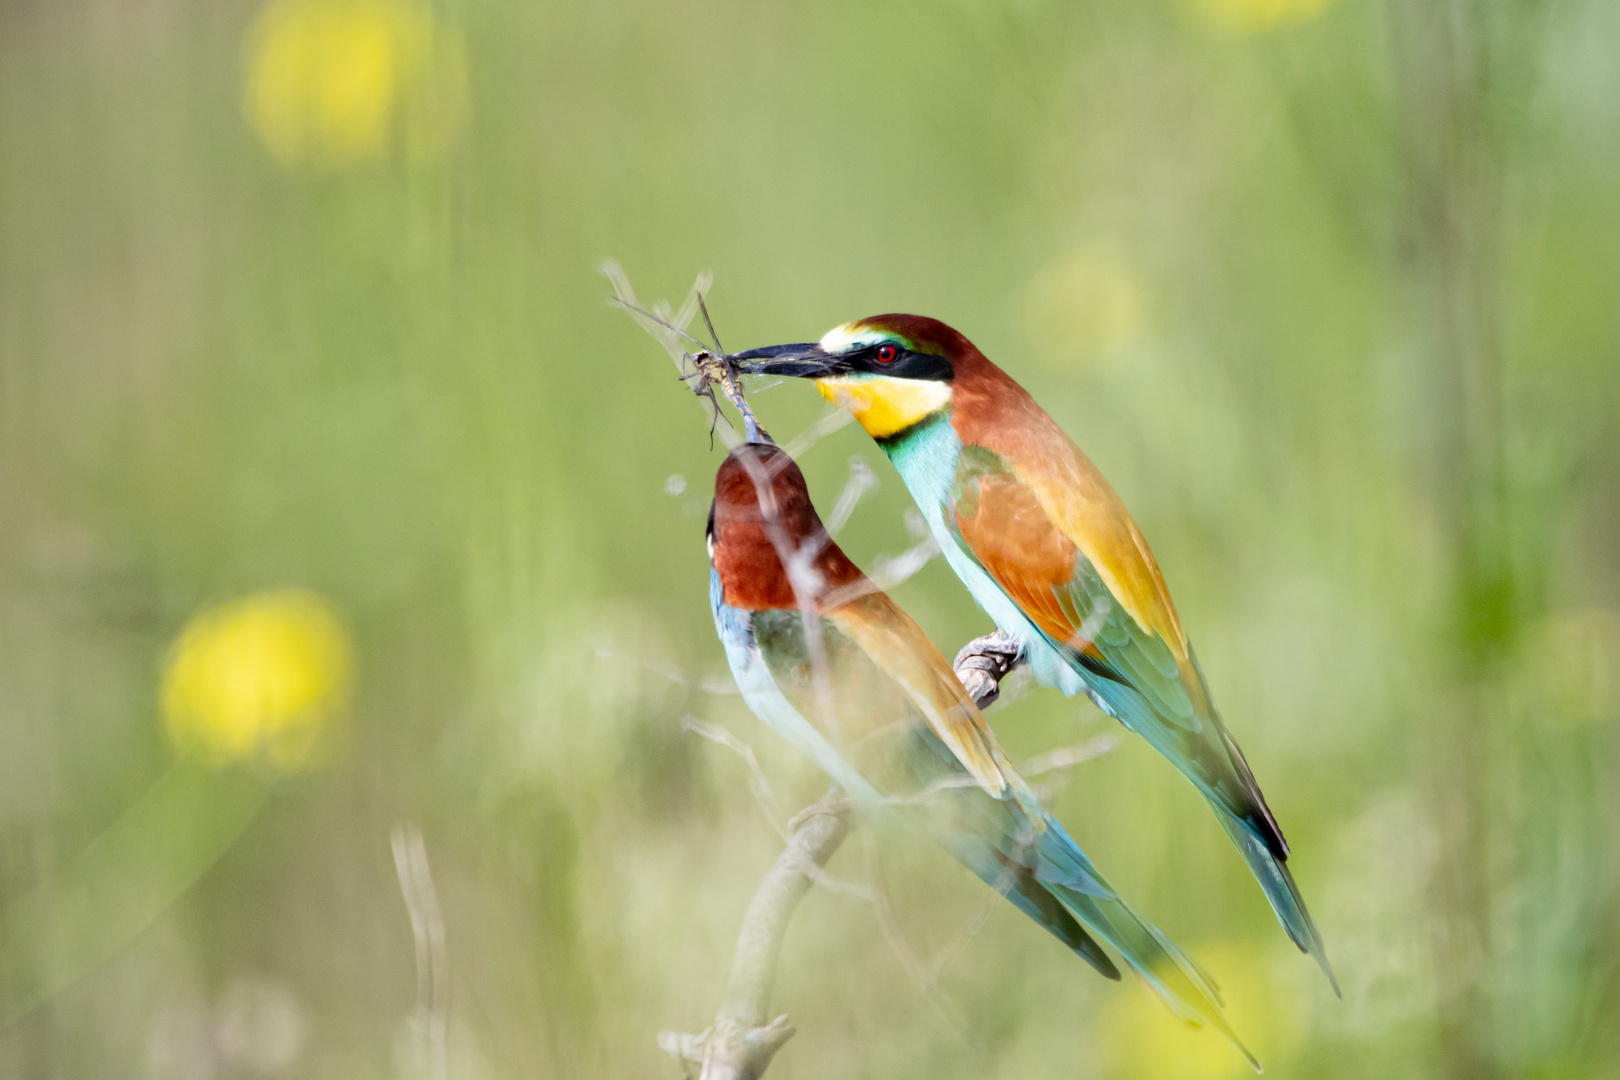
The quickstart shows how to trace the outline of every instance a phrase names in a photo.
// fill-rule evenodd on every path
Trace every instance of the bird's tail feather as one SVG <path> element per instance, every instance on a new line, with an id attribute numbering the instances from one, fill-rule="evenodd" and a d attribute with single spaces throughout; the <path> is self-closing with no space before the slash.
<path id="1" fill-rule="evenodd" d="M 1207 1025 L 1222 1033 L 1259 1072 L 1261 1066 L 1223 1017 L 1221 995 L 1213 980 L 1185 955 L 1156 927 L 1137 916 L 1107 885 L 1061 826 L 1049 817 L 1039 842 L 1043 868 L 1062 873 L 1065 866 L 1078 864 L 1086 870 L 1083 879 L 1070 883 L 1041 876 L 1042 884 L 1090 930 L 1120 953 L 1179 1017 L 1190 1023 Z"/>
<path id="2" fill-rule="evenodd" d="M 1285 862 L 1287 849 L 1280 831 L 1237 746 L 1215 716 L 1213 723 L 1221 738 L 1222 757 L 1195 759 L 1171 726 L 1161 722 L 1138 694 L 1113 693 L 1105 699 L 1093 692 L 1092 699 L 1131 730 L 1137 732 L 1177 767 L 1204 797 L 1245 860 L 1286 932 L 1298 947 L 1317 962 L 1337 996 L 1343 997 L 1326 955 L 1325 946 Z M 1228 786 L 1210 780 L 1220 773 L 1195 767 L 1200 759 L 1211 770 L 1219 760 L 1232 770 Z"/>
<path id="3" fill-rule="evenodd" d="M 997 757 L 1008 784 L 1006 798 L 993 798 L 978 787 L 947 787 L 911 820 L 933 832 L 967 867 L 1106 976 L 1119 979 L 1119 970 L 1091 935 L 1116 949 L 1180 1018 L 1194 1024 L 1206 1024 L 1226 1036 L 1258 1072 L 1260 1066 L 1220 1013 L 1223 1005 L 1216 983 L 1154 927 L 1137 916 L 1100 874 L 1072 838 L 1044 808 L 1012 766 Z"/>
<path id="4" fill-rule="evenodd" d="M 1285 862 L 1275 856 L 1266 843 L 1248 824 L 1231 813 L 1218 800 L 1211 798 L 1209 802 L 1226 831 L 1243 856 L 1270 903 L 1280 923 L 1297 946 L 1316 961 L 1328 979 L 1336 995 L 1343 997 L 1329 962 L 1322 939 Z"/>
<path id="5" fill-rule="evenodd" d="M 1007 857 L 976 836 L 958 834 L 947 843 L 953 854 L 980 878 L 1106 977 L 1118 981 L 1122 974 L 1106 952 L 1086 933 L 1066 906 L 1039 881 L 1030 869 Z"/>

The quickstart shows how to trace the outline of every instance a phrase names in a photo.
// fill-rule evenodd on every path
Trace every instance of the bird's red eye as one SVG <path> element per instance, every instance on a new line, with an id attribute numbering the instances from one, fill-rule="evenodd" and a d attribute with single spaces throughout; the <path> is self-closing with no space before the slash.
<path id="1" fill-rule="evenodd" d="M 891 344 L 885 344 L 878 347 L 876 354 L 876 359 L 881 363 L 887 364 L 893 362 L 897 356 L 897 348 Z"/>

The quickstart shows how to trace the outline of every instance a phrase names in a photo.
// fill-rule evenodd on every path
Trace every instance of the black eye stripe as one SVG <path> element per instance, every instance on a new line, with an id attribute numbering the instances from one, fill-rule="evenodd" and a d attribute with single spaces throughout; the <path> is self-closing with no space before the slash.
<path id="1" fill-rule="evenodd" d="M 895 341 L 878 341 L 845 354 L 845 361 L 852 370 L 899 378 L 951 382 L 953 374 L 951 362 L 943 356 L 929 353 L 919 353 Z M 880 358 L 879 351 L 885 348 L 891 348 L 895 353 L 887 360 Z"/>

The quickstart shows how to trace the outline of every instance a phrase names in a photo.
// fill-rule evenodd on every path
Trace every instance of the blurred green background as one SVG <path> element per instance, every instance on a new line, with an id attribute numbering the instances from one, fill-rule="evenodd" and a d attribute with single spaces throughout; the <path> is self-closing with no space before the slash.
<path id="1" fill-rule="evenodd" d="M 1608 0 L 1018 0 L 807 4 L 334 0 L 6 0 L 0 4 L 0 1023 L 0 1075 L 27 1077 L 676 1077 L 656 1032 L 703 1028 L 719 1003 L 742 910 L 780 843 L 737 754 L 682 729 L 684 716 L 726 727 L 757 750 L 781 822 L 824 786 L 740 705 L 711 628 L 702 529 L 717 451 L 659 347 L 608 305 L 599 260 L 618 258 L 645 299 L 679 299 L 702 267 L 727 348 L 810 339 L 842 320 L 893 309 L 944 317 L 1026 385 L 1111 476 L 1153 543 L 1214 690 L 1282 822 L 1345 991 L 1341 1002 L 1288 942 L 1197 796 L 1137 739 L 1049 781 L 1055 810 L 1130 900 L 1204 963 L 1229 991 L 1233 1022 L 1276 1077 L 1620 1077 L 1620 288 L 1620 8 Z M 791 926 L 774 1003 L 799 1025 L 771 1077 L 1242 1077 L 1244 1064 L 1212 1034 L 1185 1034 L 1139 982 L 1105 983 L 1005 904 L 978 925 L 986 890 L 943 856 L 855 838 L 830 867 L 846 881 L 882 881 L 908 948 L 937 971 L 920 987 L 864 899 L 818 889 Z M 804 453 L 813 493 L 828 509 L 860 456 L 879 478 L 840 538 L 862 565 L 913 545 L 901 483 L 860 431 L 846 427 Z M 1022 759 L 1117 730 L 1090 706 L 1030 688 L 991 713 L 1005 744 Z M 938 559 L 895 592 L 947 653 L 989 625 Z M 808 386 L 758 389 L 761 419 L 786 438 L 820 415 Z M 420 957 L 401 881 L 424 922 Z"/>

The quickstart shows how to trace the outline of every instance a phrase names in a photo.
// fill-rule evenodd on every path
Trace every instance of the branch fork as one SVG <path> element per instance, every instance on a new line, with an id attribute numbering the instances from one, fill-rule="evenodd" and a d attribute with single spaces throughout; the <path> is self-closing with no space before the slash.
<path id="1" fill-rule="evenodd" d="M 789 822 L 787 846 L 762 881 L 744 917 L 726 996 L 713 1025 L 696 1035 L 665 1031 L 658 1036 L 659 1046 L 684 1064 L 700 1066 L 700 1080 L 757 1080 L 776 1053 L 796 1031 L 785 1015 L 766 1020 L 780 946 L 793 912 L 847 834 L 850 823 L 851 804 L 842 790 L 836 787 Z"/>
<path id="2" fill-rule="evenodd" d="M 822 874 L 822 869 L 849 832 L 852 805 L 841 788 L 834 788 L 789 821 L 786 846 L 761 883 L 744 917 L 727 991 L 713 1025 L 694 1035 L 666 1030 L 657 1037 L 660 1048 L 680 1062 L 689 1077 L 692 1065 L 700 1068 L 699 1080 L 757 1080 L 795 1031 L 786 1014 L 767 1020 L 776 965 L 788 924 L 798 904 Z M 1000 681 L 1023 661 L 1019 643 L 999 633 L 977 638 L 962 649 L 953 667 L 980 708 L 988 707 L 998 697 Z"/>

